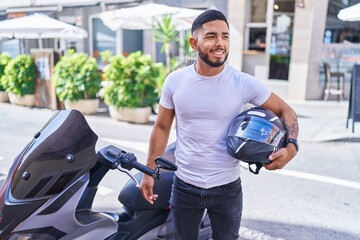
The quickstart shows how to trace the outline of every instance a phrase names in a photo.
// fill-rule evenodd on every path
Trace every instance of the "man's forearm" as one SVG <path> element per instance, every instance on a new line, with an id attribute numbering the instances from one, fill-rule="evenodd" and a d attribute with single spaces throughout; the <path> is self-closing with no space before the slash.
<path id="1" fill-rule="evenodd" d="M 165 129 L 164 129 L 154 126 L 154 128 L 151 134 L 148 152 L 147 162 L 146 165 L 151 168 L 155 168 L 155 159 L 159 156 L 160 156 L 164 153 L 169 137 L 170 131 Z"/>
<path id="2" fill-rule="evenodd" d="M 286 130 L 287 134 L 287 138 L 293 138 L 297 139 L 299 131 L 299 127 L 297 117 L 296 115 L 292 110 L 291 113 L 286 114 L 283 118 L 283 120 Z"/>

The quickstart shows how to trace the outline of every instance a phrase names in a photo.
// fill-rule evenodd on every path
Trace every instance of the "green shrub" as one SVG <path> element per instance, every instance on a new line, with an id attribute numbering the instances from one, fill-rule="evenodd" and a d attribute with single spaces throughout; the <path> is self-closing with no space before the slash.
<path id="1" fill-rule="evenodd" d="M 96 98 L 98 93 L 101 88 L 101 76 L 97 68 L 96 59 L 88 56 L 83 53 L 79 53 L 69 52 L 58 61 L 54 68 L 54 73 L 52 77 L 52 80 L 54 83 L 56 94 L 60 101 L 76 101 L 82 99 L 92 99 Z"/>
<path id="2" fill-rule="evenodd" d="M 11 61 L 11 57 L 10 56 L 6 51 L 5 53 L 1 53 L 0 56 L 0 91 L 4 91 L 6 90 L 2 83 L 1 79 L 4 74 L 4 71 L 7 64 Z"/>
<path id="3" fill-rule="evenodd" d="M 24 55 L 19 55 L 9 62 L 6 66 L 4 70 L 4 74 L 1 79 L 2 84 L 6 90 L 6 91 L 14 94 L 19 96 L 23 96 L 26 94 L 34 94 L 35 90 L 36 67 L 32 56 L 23 54 Z"/>
<path id="4" fill-rule="evenodd" d="M 104 89 L 102 97 L 103 97 L 106 104 L 115 106 L 119 108 L 124 107 L 134 108 L 151 106 L 158 102 L 158 82 L 160 78 L 160 72 L 162 67 L 162 63 L 154 63 L 149 55 L 144 55 L 139 51 L 130 54 L 126 57 L 122 56 L 114 56 L 110 59 L 110 63 L 104 69 L 104 78 L 107 80 L 108 84 Z"/>

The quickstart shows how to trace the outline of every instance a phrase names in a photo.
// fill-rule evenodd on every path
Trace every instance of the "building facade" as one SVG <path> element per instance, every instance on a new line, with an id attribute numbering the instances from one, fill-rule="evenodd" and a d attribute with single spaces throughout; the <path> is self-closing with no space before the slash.
<path id="1" fill-rule="evenodd" d="M 226 14 L 230 23 L 231 47 L 228 62 L 238 69 L 253 75 L 260 79 L 276 93 L 285 99 L 296 100 L 318 100 L 323 98 L 325 82 L 323 63 L 328 62 L 332 68 L 345 73 L 345 80 L 343 90 L 347 99 L 349 94 L 351 67 L 354 62 L 347 60 L 353 55 L 359 55 L 360 23 L 346 23 L 336 18 L 336 14 L 341 9 L 359 2 L 359 0 L 215 0 L 155 0 L 154 2 L 175 6 L 202 9 L 214 8 L 220 10 Z M 55 0 L 51 1 L 39 0 L 19 0 L 0 2 L 0 19 L 5 19 L 40 12 L 63 21 L 86 29 L 90 36 L 86 39 L 69 40 L 61 39 L 44 39 L 44 47 L 59 49 L 63 51 L 69 48 L 74 48 L 78 51 L 86 52 L 97 58 L 101 67 L 100 53 L 105 50 L 109 50 L 117 54 L 126 54 L 138 50 L 151 54 L 156 61 L 164 61 L 164 56 L 160 51 L 161 45 L 153 41 L 152 31 L 148 30 L 124 30 L 112 31 L 104 25 L 97 15 L 101 12 L 124 7 L 134 6 L 150 1 L 132 0 Z M 0 43 L 0 51 L 11 51 L 15 55 L 37 47 L 37 40 L 2 39 Z"/>

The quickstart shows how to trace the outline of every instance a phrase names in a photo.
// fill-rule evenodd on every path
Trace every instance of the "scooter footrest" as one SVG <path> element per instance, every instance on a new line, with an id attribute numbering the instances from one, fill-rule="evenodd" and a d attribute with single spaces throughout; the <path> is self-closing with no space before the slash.
<path id="1" fill-rule="evenodd" d="M 99 221 L 108 219 L 109 217 L 106 216 L 100 213 L 93 212 L 89 210 L 80 210 L 75 213 L 75 215 L 77 220 L 82 224 L 86 225 L 90 224 L 94 222 L 98 222 Z"/>

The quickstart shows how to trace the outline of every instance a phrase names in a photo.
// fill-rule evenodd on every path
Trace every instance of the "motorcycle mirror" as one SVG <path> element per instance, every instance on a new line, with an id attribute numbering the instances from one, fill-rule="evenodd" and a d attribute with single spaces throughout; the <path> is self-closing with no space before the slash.
<path id="1" fill-rule="evenodd" d="M 164 169 L 166 170 L 175 171 L 177 170 L 177 166 L 173 163 L 166 159 L 161 157 L 157 157 L 155 160 L 155 162 L 158 168 Z"/>

